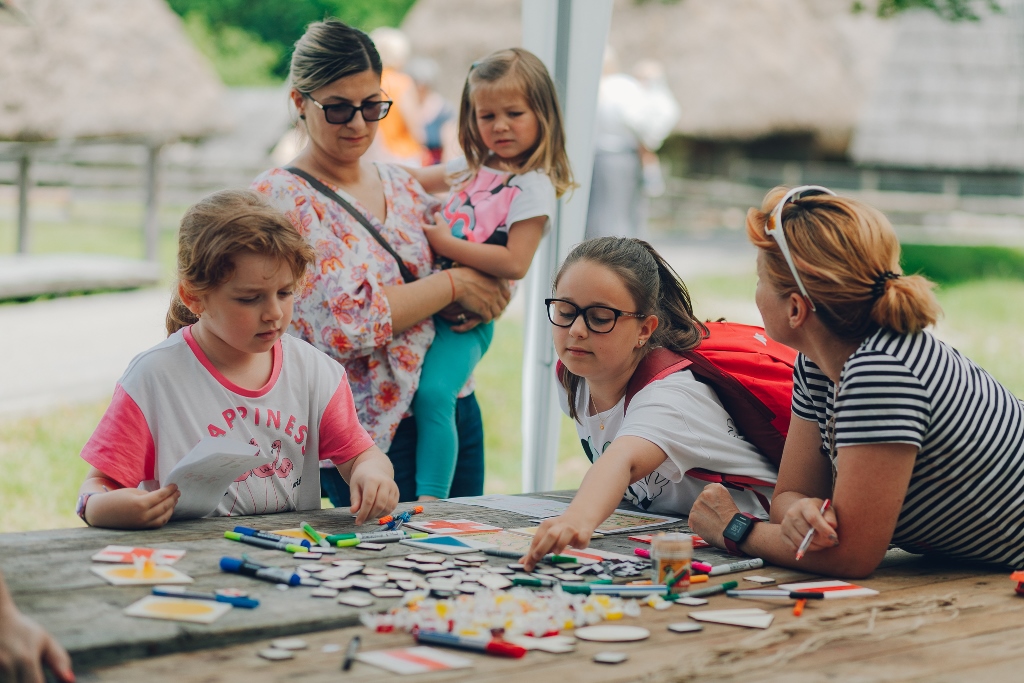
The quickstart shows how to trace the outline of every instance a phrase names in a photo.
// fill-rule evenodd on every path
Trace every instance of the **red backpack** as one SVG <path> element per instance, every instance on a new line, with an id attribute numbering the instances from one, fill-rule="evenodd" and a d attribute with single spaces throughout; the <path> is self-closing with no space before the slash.
<path id="1" fill-rule="evenodd" d="M 769 339 L 761 327 L 722 322 L 706 323 L 710 333 L 697 348 L 681 354 L 662 348 L 654 349 L 641 361 L 627 385 L 625 397 L 625 411 L 634 396 L 647 385 L 682 370 L 690 370 L 696 379 L 712 388 L 744 437 L 778 468 L 791 417 L 792 380 L 797 351 Z M 686 471 L 687 476 L 741 490 L 751 490 L 758 498 L 767 512 L 769 505 L 767 498 L 753 487 L 758 486 L 773 488 L 773 483 L 751 477 L 713 472 L 699 467 Z M 557 374 L 560 380 L 566 370 L 560 361 L 557 365 Z"/>

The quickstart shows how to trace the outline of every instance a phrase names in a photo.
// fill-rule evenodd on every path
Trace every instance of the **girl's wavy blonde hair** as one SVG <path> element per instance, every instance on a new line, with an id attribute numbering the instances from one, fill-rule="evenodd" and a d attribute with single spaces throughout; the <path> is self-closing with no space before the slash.
<path id="1" fill-rule="evenodd" d="M 181 221 L 177 262 L 177 283 L 185 283 L 189 291 L 197 295 L 210 292 L 230 279 L 235 269 L 234 256 L 243 253 L 253 253 L 280 260 L 289 266 L 297 282 L 304 276 L 307 267 L 314 262 L 315 251 L 296 230 L 286 216 L 276 209 L 260 194 L 247 190 L 225 190 L 209 195 L 188 209 Z M 165 323 L 168 336 L 199 319 L 182 301 L 175 286 Z"/>
<path id="2" fill-rule="evenodd" d="M 781 213 L 782 229 L 797 270 L 821 321 L 839 338 L 859 341 L 881 327 L 903 334 L 915 333 L 936 322 L 942 311 L 933 293 L 934 283 L 919 275 L 903 275 L 900 263 L 900 245 L 890 222 L 879 210 L 853 199 L 817 193 L 788 202 Z M 768 218 L 789 188 L 778 186 L 767 193 L 760 209 L 750 208 L 746 221 L 748 238 L 762 252 L 768 280 L 781 295 L 799 293 L 799 289 L 775 239 L 764 232 Z"/>
<path id="3" fill-rule="evenodd" d="M 521 92 L 538 120 L 539 128 L 538 142 L 517 163 L 514 172 L 521 173 L 538 170 L 549 176 L 559 197 L 576 187 L 565 147 L 565 136 L 561 113 L 554 84 L 546 68 L 539 58 L 522 48 L 512 48 L 495 52 L 473 64 L 466 79 L 461 99 L 459 123 L 459 142 L 465 155 L 468 168 L 465 173 L 456 178 L 456 182 L 473 177 L 486 162 L 491 152 L 484 144 L 477 125 L 473 94 L 480 86 L 493 86 L 514 88 Z"/>

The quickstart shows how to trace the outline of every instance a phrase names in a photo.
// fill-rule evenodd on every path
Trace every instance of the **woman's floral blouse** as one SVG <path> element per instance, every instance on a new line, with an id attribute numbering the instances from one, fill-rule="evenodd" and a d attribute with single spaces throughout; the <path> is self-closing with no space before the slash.
<path id="1" fill-rule="evenodd" d="M 281 168 L 266 171 L 253 181 L 252 188 L 268 197 L 317 251 L 315 265 L 296 291 L 292 332 L 345 365 L 361 423 L 382 450 L 388 450 L 399 422 L 406 416 L 420 378 L 424 356 L 435 335 L 431 316 L 398 335 L 393 335 L 390 306 L 383 287 L 403 283 L 396 261 L 344 208 L 315 191 L 305 180 Z M 440 207 L 440 202 L 430 195 L 406 172 L 395 165 L 377 164 L 386 202 L 386 219 L 383 224 L 350 195 L 328 183 L 331 188 L 346 199 L 372 223 L 418 278 L 431 274 L 432 254 L 421 227 Z"/>

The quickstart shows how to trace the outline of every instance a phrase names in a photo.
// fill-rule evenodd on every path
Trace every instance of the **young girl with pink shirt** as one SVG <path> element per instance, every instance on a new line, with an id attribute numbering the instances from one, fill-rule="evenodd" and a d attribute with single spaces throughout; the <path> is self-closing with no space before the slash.
<path id="1" fill-rule="evenodd" d="M 142 481 L 163 480 L 203 437 L 218 437 L 249 443 L 272 455 L 274 461 L 245 473 L 229 487 L 213 515 L 234 516 L 320 508 L 319 460 L 331 460 L 352 489 L 352 508 L 357 524 L 392 510 L 399 497 L 391 464 L 358 422 L 344 367 L 307 343 L 284 333 L 292 319 L 293 293 L 313 258 L 313 251 L 284 216 L 253 191 L 224 191 L 213 194 L 192 207 L 183 218 L 179 236 L 178 285 L 167 315 L 168 338 L 134 359 L 118 383 L 111 404 L 80 455 L 92 466 L 80 490 L 78 514 L 89 525 L 128 529 L 160 527 L 171 518 L 180 493 L 173 484 L 148 492 L 137 488 Z"/>

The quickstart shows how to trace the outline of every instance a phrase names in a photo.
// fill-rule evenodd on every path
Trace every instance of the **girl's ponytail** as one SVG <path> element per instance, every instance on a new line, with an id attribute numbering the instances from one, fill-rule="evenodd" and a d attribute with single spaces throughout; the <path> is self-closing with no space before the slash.
<path id="1" fill-rule="evenodd" d="M 933 292 L 934 283 L 919 275 L 903 276 L 881 279 L 880 293 L 870 310 L 870 316 L 873 322 L 881 327 L 890 329 L 900 334 L 914 334 L 935 323 L 941 314 L 941 309 Z"/>
<path id="2" fill-rule="evenodd" d="M 169 336 L 173 334 L 182 328 L 193 324 L 198 321 L 198 317 L 189 309 L 185 305 L 176 291 L 172 296 L 171 300 L 165 320 L 165 325 Z"/>
<path id="3" fill-rule="evenodd" d="M 663 347 L 678 353 L 695 349 L 709 333 L 707 327 L 695 317 L 688 289 L 678 274 L 649 243 L 638 240 L 650 255 L 657 266 L 660 288 L 656 309 L 660 324 L 653 334 L 651 341 L 652 347 Z"/>

